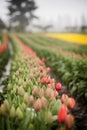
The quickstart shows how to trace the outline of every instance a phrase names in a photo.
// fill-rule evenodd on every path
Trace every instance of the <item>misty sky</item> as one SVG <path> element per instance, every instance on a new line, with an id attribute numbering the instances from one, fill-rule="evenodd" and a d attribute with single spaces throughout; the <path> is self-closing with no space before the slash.
<path id="1" fill-rule="evenodd" d="M 60 18 L 66 22 L 75 22 L 76 19 L 78 22 L 79 23 L 81 19 L 81 16 L 84 15 L 85 15 L 85 16 L 87 20 L 87 0 L 35 0 L 36 2 L 36 6 L 37 4 L 38 8 L 35 12 L 36 15 L 40 17 L 40 21 L 44 23 L 45 22 L 54 22 L 56 21 L 57 23 L 58 19 L 59 18 Z M 7 22 L 7 17 L 6 13 L 9 11 L 6 9 L 7 3 L 5 1 L 7 0 L 0 0 L 0 17 Z M 71 21 L 69 21 L 70 19 L 71 17 Z"/>

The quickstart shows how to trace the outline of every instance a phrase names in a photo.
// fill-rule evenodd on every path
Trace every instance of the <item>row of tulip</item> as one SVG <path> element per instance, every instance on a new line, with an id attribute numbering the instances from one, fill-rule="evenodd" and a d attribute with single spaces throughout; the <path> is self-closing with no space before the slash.
<path id="1" fill-rule="evenodd" d="M 86 69 L 87 71 L 87 59 L 84 60 L 83 58 L 75 58 L 71 56 L 71 55 L 67 57 L 66 55 L 61 55 L 60 51 L 58 54 L 57 52 L 52 49 L 50 49 L 44 46 L 42 46 L 33 42 L 26 38 L 22 37 L 21 38 L 24 42 L 32 47 L 37 53 L 40 57 L 45 57 L 46 59 L 46 61 L 47 65 L 51 67 L 54 72 L 62 82 L 63 84 L 67 86 L 67 88 L 71 94 L 76 95 L 74 96 L 78 98 L 78 99 L 82 98 L 85 102 L 87 99 L 87 73 Z"/>
<path id="2" fill-rule="evenodd" d="M 79 57 L 87 58 L 87 45 L 83 45 L 72 43 L 67 42 L 55 39 L 44 37 L 46 36 L 34 36 L 34 37 L 33 39 L 33 35 L 29 36 L 27 36 L 28 38 L 34 41 L 34 42 L 47 47 L 50 47 L 58 49 L 59 52 L 59 48 L 62 52 L 63 51 L 72 55 Z"/>
<path id="3" fill-rule="evenodd" d="M 34 37 L 28 37 L 30 42 L 30 40 L 31 40 L 37 44 L 39 44 L 41 46 L 46 46 L 46 48 L 48 48 L 52 50 L 55 50 L 57 52 L 55 53 L 60 53 L 62 55 L 67 56 L 71 56 L 77 58 L 87 58 L 87 55 L 84 53 L 81 54 L 83 55 L 78 54 L 73 51 L 68 51 L 61 49 L 62 48 L 57 46 L 59 45 L 56 45 L 52 44 L 54 45 L 50 44 L 47 45 L 47 42 L 39 40 L 39 38 L 38 37 L 32 38 Z M 43 40 L 45 39 L 44 37 Z"/>
<path id="4" fill-rule="evenodd" d="M 73 42 L 79 44 L 87 45 L 87 35 L 86 35 L 83 33 L 47 33 L 46 36 L 55 38 L 69 42 Z"/>
<path id="5" fill-rule="evenodd" d="M 0 46 L 0 78 L 2 75 L 2 73 L 4 69 L 6 64 L 7 64 L 9 57 L 9 53 L 8 44 L 8 40 L 7 36 L 3 36 L 1 45 Z"/>
<path id="6" fill-rule="evenodd" d="M 74 122 L 74 118 L 72 114 L 71 115 L 71 111 L 75 106 L 76 104 L 74 98 L 70 97 L 66 94 L 63 94 L 61 97 L 59 94 L 59 90 L 60 92 L 62 88 L 62 84 L 60 82 L 56 83 L 54 79 L 49 75 L 51 70 L 45 66 L 44 59 L 39 59 L 34 51 L 26 45 L 18 38 L 15 36 L 10 36 L 10 39 L 15 49 L 14 57 L 13 57 L 11 70 L 7 83 L 7 85 L 4 90 L 4 99 L 1 104 L 0 107 L 0 120 L 1 124 L 0 126 L 0 130 L 16 130 L 14 129 L 21 130 L 45 130 L 60 129 L 64 130 L 73 129 Z"/>
<path id="7" fill-rule="evenodd" d="M 79 40 L 79 44 L 74 43 L 73 41 L 69 42 L 68 40 L 68 42 L 61 39 L 62 40 L 55 39 L 53 37 L 53 40 L 55 40 L 58 46 L 60 46 L 62 49 L 70 52 L 75 52 L 73 53 L 80 54 L 84 59 L 85 55 L 87 58 L 87 45 L 85 44 L 80 44 L 81 40 L 80 38 Z M 51 40 L 50 37 L 49 39 Z M 83 41 L 84 43 L 84 38 Z"/>
<path id="8" fill-rule="evenodd" d="M 0 46 L 0 53 L 2 53 L 7 49 L 8 45 L 8 39 L 6 35 L 5 37 L 4 35 L 3 39 L 2 43 L 3 42 Z"/>

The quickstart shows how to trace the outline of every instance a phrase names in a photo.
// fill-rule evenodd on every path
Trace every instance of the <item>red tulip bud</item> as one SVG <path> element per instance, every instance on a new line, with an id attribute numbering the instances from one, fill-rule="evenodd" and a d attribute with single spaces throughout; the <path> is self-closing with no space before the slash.
<path id="1" fill-rule="evenodd" d="M 55 87 L 56 90 L 59 91 L 62 89 L 62 86 L 60 82 L 58 82 Z"/>
<path id="2" fill-rule="evenodd" d="M 35 111 L 40 111 L 42 107 L 42 103 L 40 98 L 38 98 L 35 103 L 34 106 Z"/>
<path id="3" fill-rule="evenodd" d="M 69 129 L 72 128 L 73 124 L 74 126 L 74 117 L 70 114 L 68 114 L 66 118 L 66 122 L 65 120 L 66 125 Z"/>
<path id="4" fill-rule="evenodd" d="M 59 110 L 58 115 L 58 122 L 63 123 L 61 122 L 65 122 L 67 114 L 67 108 L 65 104 L 62 104 L 62 105 Z"/>
<path id="5" fill-rule="evenodd" d="M 67 94 L 63 94 L 61 98 L 62 103 L 66 103 L 68 100 L 68 95 Z"/>
<path id="6" fill-rule="evenodd" d="M 74 99 L 75 98 L 69 98 L 68 101 L 68 107 L 72 109 L 75 107 L 76 103 Z"/>
<path id="7" fill-rule="evenodd" d="M 58 93 L 55 89 L 54 91 L 54 97 L 57 98 L 58 97 Z"/>
<path id="8" fill-rule="evenodd" d="M 35 101 L 33 96 L 31 95 L 29 98 L 29 104 L 32 105 L 33 105 Z"/>
<path id="9" fill-rule="evenodd" d="M 40 72 L 42 72 L 43 74 L 44 70 L 43 67 L 41 67 L 39 68 Z"/>
<path id="10" fill-rule="evenodd" d="M 41 59 L 42 63 L 45 63 L 45 58 L 44 57 Z"/>
<path id="11" fill-rule="evenodd" d="M 51 70 L 49 67 L 45 70 L 48 72 L 52 71 Z"/>

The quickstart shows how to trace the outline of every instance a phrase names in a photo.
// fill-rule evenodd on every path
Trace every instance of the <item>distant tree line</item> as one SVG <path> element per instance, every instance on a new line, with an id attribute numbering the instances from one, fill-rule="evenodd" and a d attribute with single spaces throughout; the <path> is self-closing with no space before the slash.
<path id="1" fill-rule="evenodd" d="M 34 0 L 7 0 L 7 1 L 9 4 L 8 8 L 9 12 L 8 17 L 9 15 L 9 24 L 8 29 L 9 31 L 13 30 L 21 32 L 19 31 L 25 31 L 28 24 L 29 25 L 35 17 L 35 19 L 38 19 L 38 17 L 34 15 L 34 11 L 38 8 L 37 7 Z M 3 25 L 4 25 L 3 21 L 1 19 L 0 24 L 0 28 L 4 29 L 3 28 Z M 2 22 L 3 24 L 2 26 Z"/>
<path id="2" fill-rule="evenodd" d="M 6 30 L 10 31 L 25 32 L 28 25 L 30 25 L 32 23 L 33 19 L 38 19 L 38 18 L 35 14 L 34 16 L 34 11 L 38 9 L 34 0 L 7 0 L 5 1 L 9 3 L 8 6 L 9 14 L 8 12 L 9 20 L 9 24 L 7 27 L 6 25 L 0 17 L 0 32 L 4 29 L 8 29 Z M 37 28 L 40 30 L 45 32 L 49 30 L 51 28 L 53 28 L 53 25 L 50 24 L 44 25 L 37 24 L 32 27 Z M 82 15 L 81 19 L 81 23 L 80 30 L 83 32 L 87 31 L 87 23 L 84 15 Z M 73 29 L 75 30 L 75 26 Z M 69 25 L 68 28 L 70 28 Z M 68 21 L 70 22 L 69 19 Z"/>

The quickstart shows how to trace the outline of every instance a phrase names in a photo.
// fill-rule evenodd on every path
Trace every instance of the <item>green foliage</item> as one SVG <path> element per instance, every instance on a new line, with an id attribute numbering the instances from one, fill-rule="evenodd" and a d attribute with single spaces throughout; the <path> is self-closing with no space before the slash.
<path id="1" fill-rule="evenodd" d="M 54 104 L 52 108 L 52 112 L 55 116 L 56 115 L 58 114 L 58 110 L 59 110 L 61 105 L 61 101 L 58 99 L 57 99 Z"/>

